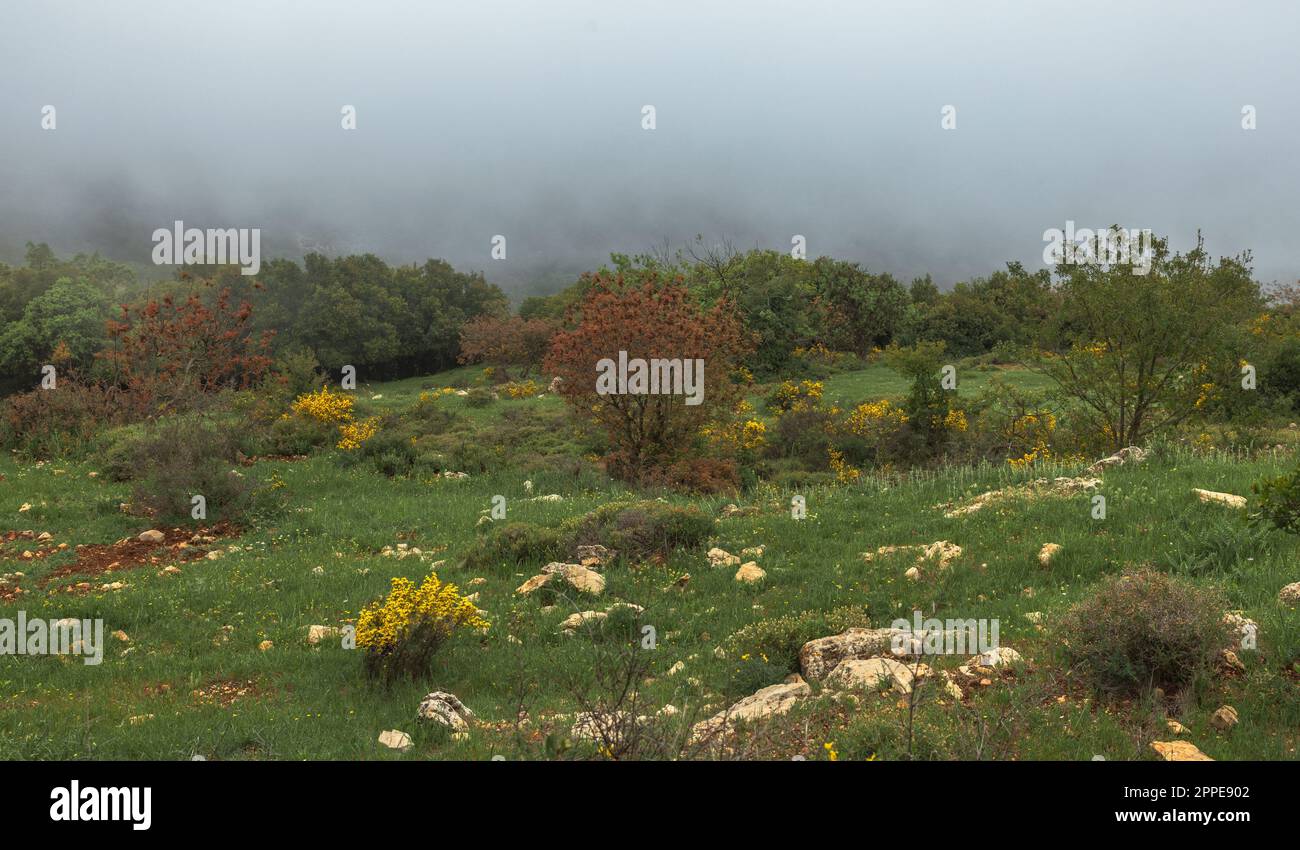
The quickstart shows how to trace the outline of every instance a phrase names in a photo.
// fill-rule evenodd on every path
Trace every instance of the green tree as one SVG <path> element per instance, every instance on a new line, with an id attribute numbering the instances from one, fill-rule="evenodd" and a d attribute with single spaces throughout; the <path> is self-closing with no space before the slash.
<path id="1" fill-rule="evenodd" d="M 1249 253 L 1212 262 L 1199 236 L 1195 248 L 1185 254 L 1169 253 L 1166 239 L 1154 239 L 1150 271 L 1144 275 L 1127 265 L 1105 266 L 1086 264 L 1056 266 L 1062 303 L 1059 324 L 1068 347 L 1062 354 L 1040 353 L 1034 365 L 1055 381 L 1062 393 L 1077 402 L 1093 428 L 1113 449 L 1140 443 L 1151 434 L 1174 425 L 1194 414 L 1210 389 L 1240 382 L 1240 324 L 1262 309 L 1259 285 L 1252 278 Z"/>
<path id="2" fill-rule="evenodd" d="M 49 289 L 26 304 L 20 319 L 8 324 L 0 335 L 0 370 L 8 376 L 21 376 L 18 385 L 29 385 L 35 381 L 41 365 L 50 362 L 56 350 L 60 350 L 60 358 L 70 365 L 87 366 L 106 340 L 105 325 L 107 300 L 99 288 L 87 281 L 60 278 Z"/>
<path id="3" fill-rule="evenodd" d="M 857 264 L 819 256 L 811 265 L 812 283 L 817 297 L 818 323 L 825 342 L 834 349 L 852 351 L 861 356 L 867 355 L 873 347 L 887 345 L 900 328 L 910 301 L 909 292 L 889 274 L 871 275 Z"/>

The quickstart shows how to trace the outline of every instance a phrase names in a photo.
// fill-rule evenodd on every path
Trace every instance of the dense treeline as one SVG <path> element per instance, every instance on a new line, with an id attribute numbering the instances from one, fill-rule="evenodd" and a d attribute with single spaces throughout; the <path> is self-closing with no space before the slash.
<path id="1" fill-rule="evenodd" d="M 0 268 L 0 394 L 34 387 L 44 364 L 55 363 L 88 376 L 105 375 L 104 354 L 110 343 L 110 322 L 120 319 L 123 308 L 167 298 L 182 300 L 200 290 L 209 301 L 225 294 L 232 303 L 250 305 L 252 333 L 272 332 L 271 353 L 276 356 L 309 351 L 325 369 L 336 371 L 345 364 L 353 365 L 364 378 L 378 380 L 434 372 L 454 365 L 459 351 L 458 337 L 461 326 L 476 316 L 506 314 L 510 308 L 506 296 L 480 274 L 458 272 L 444 261 L 431 259 L 418 266 L 391 266 L 372 254 L 333 259 L 312 253 L 301 263 L 278 259 L 265 264 L 257 278 L 242 277 L 236 268 L 191 267 L 167 282 L 138 282 L 130 268 L 92 255 L 58 260 L 46 245 L 29 245 L 24 266 Z"/>
<path id="2" fill-rule="evenodd" d="M 274 331 L 273 354 L 308 350 L 330 371 L 350 363 L 374 380 L 425 374 L 456 365 L 462 325 L 478 316 L 506 317 L 510 312 L 507 296 L 480 273 L 459 272 L 442 260 L 430 259 L 421 265 L 391 266 L 372 254 L 334 258 L 311 253 L 300 263 L 284 259 L 266 262 L 255 278 L 241 276 L 235 267 L 191 267 L 165 282 L 140 282 L 130 268 L 95 255 L 58 259 L 47 246 L 28 243 L 24 266 L 0 266 L 0 393 L 30 387 L 57 350 L 66 361 L 87 370 L 108 341 L 106 322 L 117 317 L 122 307 L 169 295 L 184 297 L 201 278 L 252 306 L 252 330 Z M 1077 334 L 1062 311 L 1064 290 L 1047 269 L 1030 272 L 1017 262 L 941 292 L 927 275 L 906 285 L 885 273 L 874 273 L 853 262 L 824 257 L 803 261 L 776 250 L 734 251 L 727 246 L 707 249 L 700 240 L 672 255 L 613 255 L 603 274 L 633 274 L 650 269 L 666 280 L 680 278 L 703 306 L 729 299 L 759 341 L 752 365 L 759 376 L 781 375 L 793 367 L 794 352 L 817 345 L 862 357 L 887 346 L 942 341 L 949 357 L 980 356 L 1010 345 L 1062 351 Z M 584 278 L 556 295 L 526 297 L 518 310 L 519 318 L 562 321 L 567 307 L 581 300 L 588 284 Z"/>

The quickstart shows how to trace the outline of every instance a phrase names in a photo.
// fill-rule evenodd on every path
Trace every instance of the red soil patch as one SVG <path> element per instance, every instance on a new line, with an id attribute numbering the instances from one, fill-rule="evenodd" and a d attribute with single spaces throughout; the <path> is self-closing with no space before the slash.
<path id="1" fill-rule="evenodd" d="M 237 535 L 237 529 L 227 523 L 196 529 L 178 528 L 162 529 L 164 541 L 156 543 L 142 541 L 135 537 L 125 538 L 111 544 L 88 544 L 75 546 L 76 561 L 59 567 L 41 579 L 39 585 L 44 588 L 59 579 L 71 576 L 94 576 L 171 563 L 190 561 L 203 558 L 207 552 L 206 546 L 222 538 Z"/>

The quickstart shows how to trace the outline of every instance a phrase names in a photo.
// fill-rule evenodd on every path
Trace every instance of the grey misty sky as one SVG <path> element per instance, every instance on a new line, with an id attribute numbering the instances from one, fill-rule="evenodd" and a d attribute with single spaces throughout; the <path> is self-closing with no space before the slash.
<path id="1" fill-rule="evenodd" d="M 305 240 L 407 262 L 435 256 L 518 285 L 537 269 L 589 269 L 613 251 L 637 252 L 695 236 L 788 250 L 793 233 L 807 236 L 809 255 L 832 254 L 907 278 L 930 271 L 941 285 L 990 272 L 1012 258 L 1040 267 L 1045 228 L 1147 226 L 1185 249 L 1201 228 L 1215 254 L 1253 250 L 1258 278 L 1288 282 L 1300 276 L 1300 242 L 1293 238 L 1300 140 L 1300 6 L 1292 2 L 754 2 L 282 2 L 87 2 L 8 4 L 0 17 L 0 255 L 17 259 L 27 239 L 147 263 L 152 229 L 182 218 L 189 227 L 262 227 L 264 255 L 299 255 Z M 508 237 L 508 260 L 490 260 L 490 238 Z M 357 107 L 358 130 L 340 129 L 342 105 Z M 957 130 L 939 128 L 944 104 L 957 106 Z M 1258 109 L 1258 130 L 1240 129 L 1244 104 Z M 40 110 L 56 106 L 58 130 L 42 131 Z M 657 107 L 657 130 L 641 129 L 642 105 Z"/>

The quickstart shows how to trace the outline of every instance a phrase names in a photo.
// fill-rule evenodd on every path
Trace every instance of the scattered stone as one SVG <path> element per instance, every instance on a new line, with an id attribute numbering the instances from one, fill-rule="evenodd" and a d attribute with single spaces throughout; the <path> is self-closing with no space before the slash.
<path id="1" fill-rule="evenodd" d="M 937 559 L 940 569 L 947 568 L 951 562 L 962 555 L 962 548 L 947 541 L 940 540 L 926 546 L 921 556 L 918 560 L 918 564 L 922 561 L 933 561 Z"/>
<path id="2" fill-rule="evenodd" d="M 1279 592 L 1279 600 L 1282 604 L 1290 606 L 1300 605 L 1300 582 L 1294 582 L 1283 587 Z"/>
<path id="3" fill-rule="evenodd" d="M 150 529 L 139 534 L 137 539 L 142 542 L 151 543 L 160 543 L 165 540 L 165 536 L 163 532 L 155 529 Z"/>
<path id="4" fill-rule="evenodd" d="M 666 675 L 671 677 L 685 670 L 685 666 L 684 662 L 679 660 L 666 671 Z"/>
<path id="5" fill-rule="evenodd" d="M 762 580 L 766 574 L 754 561 L 743 564 L 735 574 L 734 579 L 744 583 L 755 583 Z"/>
<path id="6" fill-rule="evenodd" d="M 1175 719 L 1170 718 L 1166 720 L 1166 726 L 1169 732 L 1176 735 L 1189 734 L 1189 730 L 1185 726 Z"/>
<path id="7" fill-rule="evenodd" d="M 310 625 L 308 631 L 307 640 L 310 645 L 316 645 L 325 639 L 335 637 L 341 635 L 341 630 L 337 627 L 325 625 Z"/>
<path id="8" fill-rule="evenodd" d="M 623 741 L 631 726 L 631 714 L 621 711 L 614 712 L 581 712 L 575 716 L 569 733 L 575 738 L 600 743 Z"/>
<path id="9" fill-rule="evenodd" d="M 795 673 L 785 682 L 763 688 L 710 718 L 693 725 L 690 741 L 697 743 L 707 741 L 718 735 L 729 733 L 737 722 L 751 722 L 787 713 L 797 701 L 811 694 L 811 687 Z"/>
<path id="10" fill-rule="evenodd" d="M 1197 495 L 1202 502 L 1223 504 L 1236 509 L 1244 509 L 1247 505 L 1247 500 L 1243 497 L 1237 495 L 1193 488 L 1192 492 Z"/>
<path id="11" fill-rule="evenodd" d="M 222 550 L 217 549 L 208 552 L 205 556 L 206 560 L 214 561 L 220 559 L 224 554 Z M 322 569 L 318 567 L 317 569 Z"/>
<path id="12" fill-rule="evenodd" d="M 1231 730 L 1239 721 L 1238 711 L 1233 707 L 1229 705 L 1224 705 L 1215 711 L 1211 718 L 1211 723 L 1217 730 L 1225 732 Z"/>
<path id="13" fill-rule="evenodd" d="M 1243 616 L 1240 611 L 1228 611 L 1222 619 L 1222 623 L 1236 632 L 1243 642 L 1249 638 L 1256 638 L 1258 634 L 1258 624 L 1253 620 Z"/>
<path id="14" fill-rule="evenodd" d="M 385 731 L 381 733 L 378 739 L 380 744 L 389 748 L 404 752 L 408 750 L 413 746 L 413 742 L 410 736 L 404 732 L 395 729 Z"/>
<path id="15" fill-rule="evenodd" d="M 613 553 L 603 545 L 594 544 L 577 546 L 577 555 L 580 565 L 589 568 L 605 565 L 613 559 Z"/>
<path id="16" fill-rule="evenodd" d="M 1001 646 L 982 655 L 972 656 L 968 662 L 968 666 L 990 667 L 994 668 L 1012 666 L 1022 662 L 1023 658 L 1019 652 L 1010 647 Z"/>
<path id="17" fill-rule="evenodd" d="M 48 532 L 42 532 L 36 539 L 37 542 L 47 542 L 52 539 L 52 535 Z"/>
<path id="18" fill-rule="evenodd" d="M 1245 666 L 1236 653 L 1230 649 L 1225 649 L 1221 651 L 1220 660 L 1222 668 L 1226 671 L 1237 674 L 1244 674 L 1246 670 Z"/>
<path id="19" fill-rule="evenodd" d="M 910 551 L 919 551 L 914 567 L 904 574 L 912 581 L 920 577 L 920 568 L 928 562 L 937 562 L 939 569 L 946 569 L 951 563 L 962 555 L 962 548 L 945 540 L 941 540 L 928 544 L 892 545 L 879 547 L 875 552 L 866 552 L 860 554 L 865 562 L 873 562 L 875 558 Z"/>
<path id="20" fill-rule="evenodd" d="M 551 574 L 541 574 L 532 577 L 516 589 L 516 594 L 527 596 L 545 586 L 555 577 Z"/>
<path id="21" fill-rule="evenodd" d="M 1052 560 L 1064 549 L 1061 545 L 1053 543 L 1046 543 L 1040 550 L 1038 554 L 1038 561 L 1042 567 L 1050 567 Z"/>
<path id="22" fill-rule="evenodd" d="M 1090 466 L 1087 471 L 1093 474 L 1098 474 L 1111 467 L 1130 463 L 1140 463 L 1146 460 L 1149 453 L 1145 449 L 1135 446 L 1130 446 L 1120 450 L 1111 456 L 1101 459 Z"/>
<path id="23" fill-rule="evenodd" d="M 181 573 L 181 570 L 177 567 L 173 565 L 169 565 L 161 570 L 158 575 L 162 576 L 167 575 L 177 575 Z"/>
<path id="24" fill-rule="evenodd" d="M 1206 755 L 1190 742 L 1184 741 L 1171 741 L 1167 742 L 1153 741 L 1150 746 L 1167 762 L 1190 761 L 1213 761 L 1213 759 Z"/>
<path id="25" fill-rule="evenodd" d="M 762 557 L 765 550 L 765 545 L 760 545 L 755 547 L 748 547 L 741 550 L 741 556 L 746 557 L 757 558 Z"/>
<path id="26" fill-rule="evenodd" d="M 716 547 L 709 549 L 707 556 L 710 567 L 723 567 L 740 566 L 741 560 L 738 556 L 731 554 L 721 548 Z"/>
<path id="27" fill-rule="evenodd" d="M 435 722 L 449 728 L 454 732 L 464 732 L 469 729 L 469 725 L 474 719 L 474 714 L 453 693 L 438 691 L 425 695 L 417 710 L 417 719 Z"/>
<path id="28" fill-rule="evenodd" d="M 130 640 L 128 635 L 122 630 L 120 629 L 113 632 L 111 636 L 121 642 L 126 643 Z"/>
<path id="29" fill-rule="evenodd" d="M 270 640 L 264 640 L 258 646 L 259 650 L 264 652 L 270 650 L 273 646 L 273 642 Z"/>
<path id="30" fill-rule="evenodd" d="M 1067 497 L 1095 489 L 1102 484 L 1101 478 L 1083 478 L 1058 477 L 1052 480 L 1041 478 L 1024 485 L 1018 485 L 985 492 L 977 496 L 965 505 L 954 506 L 950 503 L 938 506 L 945 510 L 945 518 L 959 518 L 976 512 L 990 505 L 1006 499 L 1018 496 L 1029 498 L 1038 497 Z"/>
<path id="31" fill-rule="evenodd" d="M 571 633 L 583 626 L 590 623 L 597 623 L 604 620 L 615 611 L 621 609 L 629 609 L 638 614 L 644 613 L 644 607 L 630 603 L 620 602 L 610 606 L 604 611 L 596 611 L 592 610 L 577 612 L 568 616 L 560 625 L 561 631 Z"/>
<path id="32" fill-rule="evenodd" d="M 560 630 L 570 632 L 575 631 L 587 623 L 593 623 L 602 621 L 607 618 L 608 614 L 602 611 L 589 610 L 574 613 L 568 616 L 560 625 Z"/>
<path id="33" fill-rule="evenodd" d="M 914 566 L 905 571 L 904 576 L 908 581 L 917 581 L 920 577 L 920 570 Z"/>

